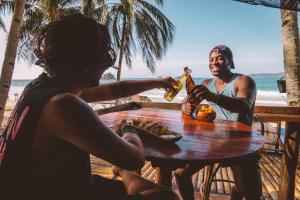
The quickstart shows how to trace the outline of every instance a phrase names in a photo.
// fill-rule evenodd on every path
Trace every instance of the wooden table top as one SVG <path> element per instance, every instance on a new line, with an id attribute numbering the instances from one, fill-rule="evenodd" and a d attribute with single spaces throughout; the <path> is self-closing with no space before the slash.
<path id="1" fill-rule="evenodd" d="M 248 157 L 257 153 L 263 146 L 263 138 L 260 133 L 245 125 L 239 122 L 235 122 L 227 120 L 216 119 L 213 123 L 197 121 L 186 115 L 182 115 L 181 111 L 175 110 L 152 108 L 142 108 L 137 110 L 122 111 L 101 115 L 100 118 L 106 125 L 110 126 L 118 121 L 122 119 L 137 119 L 157 121 L 166 126 L 173 131 L 179 133 L 183 136 L 179 141 L 173 144 L 168 144 L 144 141 L 146 158 L 152 162 L 180 164 L 184 164 L 188 162 L 201 163 L 213 163 L 217 162 L 224 163 L 237 161 Z"/>

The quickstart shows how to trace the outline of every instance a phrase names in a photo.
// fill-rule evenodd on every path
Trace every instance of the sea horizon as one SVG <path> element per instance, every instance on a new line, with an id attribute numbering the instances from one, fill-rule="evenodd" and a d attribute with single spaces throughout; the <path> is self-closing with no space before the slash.
<path id="1" fill-rule="evenodd" d="M 280 93 L 277 85 L 277 81 L 282 77 L 280 75 L 274 76 L 258 76 L 254 75 L 256 76 L 251 76 L 256 83 L 257 90 L 256 105 L 272 105 L 285 106 L 287 105 L 286 94 L 284 93 Z M 16 100 L 17 97 L 20 96 L 22 92 L 25 87 L 32 79 L 13 79 L 9 93 L 9 100 Z M 140 95 L 146 96 L 150 98 L 154 102 L 163 102 L 168 103 L 163 97 L 165 90 L 163 89 L 154 89 L 140 93 Z M 182 102 L 186 95 L 186 91 L 184 87 L 175 98 L 173 102 L 178 102 L 176 103 Z M 210 77 L 194 77 L 195 84 L 200 84 L 204 80 Z M 123 78 L 120 80 L 136 80 L 157 79 L 153 77 L 149 78 L 141 78 L 138 77 L 134 78 Z M 105 84 L 117 81 L 115 80 L 100 80 L 100 84 Z"/>

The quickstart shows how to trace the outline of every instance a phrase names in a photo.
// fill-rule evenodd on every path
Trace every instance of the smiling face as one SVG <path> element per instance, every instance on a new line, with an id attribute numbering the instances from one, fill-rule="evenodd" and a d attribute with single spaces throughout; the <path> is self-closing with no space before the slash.
<path id="1" fill-rule="evenodd" d="M 209 61 L 209 68 L 213 76 L 217 76 L 218 77 L 223 75 L 229 72 L 230 72 L 231 68 L 231 65 L 230 67 L 229 62 L 226 56 L 225 56 L 221 53 L 218 51 L 213 51 L 210 56 Z"/>

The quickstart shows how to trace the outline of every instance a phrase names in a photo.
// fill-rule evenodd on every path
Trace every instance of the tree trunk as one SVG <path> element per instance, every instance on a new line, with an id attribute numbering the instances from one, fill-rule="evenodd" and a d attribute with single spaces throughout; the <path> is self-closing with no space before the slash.
<path id="1" fill-rule="evenodd" d="M 117 73 L 117 81 L 120 81 L 121 75 L 122 64 L 123 60 L 124 52 L 125 39 L 126 31 L 126 18 L 124 15 L 123 18 L 124 16 L 122 31 L 121 44 L 120 42 L 119 57 Z M 115 103 L 115 105 L 119 105 L 120 103 L 120 99 L 117 99 Z"/>
<path id="2" fill-rule="evenodd" d="M 122 17 L 124 18 L 123 21 L 122 34 L 120 47 L 119 54 L 118 70 L 117 71 L 117 81 L 120 81 L 121 75 L 122 64 L 124 53 L 124 47 L 126 40 L 125 42 L 126 30 L 126 17 L 124 16 Z"/>
<path id="3" fill-rule="evenodd" d="M 93 0 L 84 0 L 83 4 L 83 8 L 82 11 L 83 9 L 83 14 L 90 17 L 93 17 L 94 5 Z"/>
<path id="4" fill-rule="evenodd" d="M 285 10 L 281 10 L 282 30 L 283 51 L 284 57 L 284 63 L 286 84 L 287 96 L 289 106 L 295 106 L 300 107 L 300 69 L 299 34 L 297 16 L 297 12 Z M 286 126 L 284 147 L 285 145 L 285 151 L 283 155 L 281 167 L 281 181 L 279 187 L 279 199 L 285 200 L 294 199 L 295 183 L 295 179 L 297 163 L 299 152 L 300 134 L 299 130 L 300 124 L 287 122 Z"/>
<path id="5" fill-rule="evenodd" d="M 300 69 L 299 36 L 298 23 L 297 16 L 297 12 L 291 11 L 283 10 L 281 11 L 282 25 L 282 37 L 283 45 L 284 63 L 286 83 L 287 93 L 287 97 L 289 106 L 300 106 Z"/>
<path id="6" fill-rule="evenodd" d="M 5 108 L 6 102 L 7 100 L 12 78 L 15 62 L 17 48 L 20 35 L 20 32 L 23 20 L 23 16 L 25 7 L 25 1 L 23 0 L 17 0 L 15 4 L 15 7 L 10 29 L 8 37 L 4 60 L 3 62 L 0 80 L 0 125 L 2 124 Z"/>

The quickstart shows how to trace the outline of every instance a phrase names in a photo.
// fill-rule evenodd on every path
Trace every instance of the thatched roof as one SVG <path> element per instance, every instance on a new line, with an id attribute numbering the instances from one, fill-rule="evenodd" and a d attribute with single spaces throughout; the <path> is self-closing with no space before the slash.
<path id="1" fill-rule="evenodd" d="M 269 7 L 279 8 L 291 10 L 300 11 L 300 0 L 234 0 L 237 1 L 242 2 L 254 5 L 261 5 Z"/>

